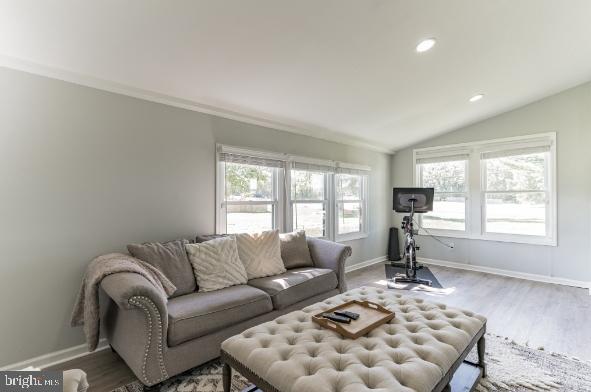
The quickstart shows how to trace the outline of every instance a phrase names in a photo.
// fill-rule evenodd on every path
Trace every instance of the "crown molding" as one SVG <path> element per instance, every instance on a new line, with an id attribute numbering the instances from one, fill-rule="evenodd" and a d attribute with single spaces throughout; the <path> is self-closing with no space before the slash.
<path id="1" fill-rule="evenodd" d="M 238 121 L 242 122 L 315 138 L 346 145 L 393 155 L 394 151 L 383 146 L 338 132 L 328 129 L 307 125 L 303 127 L 274 119 L 270 116 L 249 113 L 245 111 L 234 111 L 202 103 L 127 85 L 98 78 L 17 58 L 0 54 L 0 66 L 28 73 L 42 76 L 96 89 L 132 97 L 148 101 Z"/>

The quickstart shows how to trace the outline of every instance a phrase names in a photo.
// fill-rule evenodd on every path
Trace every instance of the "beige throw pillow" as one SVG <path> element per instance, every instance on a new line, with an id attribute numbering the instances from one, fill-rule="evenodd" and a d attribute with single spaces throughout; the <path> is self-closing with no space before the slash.
<path id="1" fill-rule="evenodd" d="M 186 244 L 185 247 L 189 256 L 200 292 L 205 292 L 217 290 L 236 285 L 247 283 L 247 276 L 245 268 L 239 258 L 237 248 L 235 237 L 224 237 L 197 244 Z"/>
<path id="2" fill-rule="evenodd" d="M 279 230 L 273 230 L 260 233 L 250 234 L 235 234 L 240 259 L 244 265 L 249 280 L 256 278 L 270 276 L 280 274 L 286 272 L 281 256 L 281 250 L 279 234 Z"/>

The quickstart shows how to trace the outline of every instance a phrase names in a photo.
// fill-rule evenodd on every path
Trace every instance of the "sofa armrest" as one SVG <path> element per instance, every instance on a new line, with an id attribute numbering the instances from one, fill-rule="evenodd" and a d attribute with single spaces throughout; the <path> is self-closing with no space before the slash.
<path id="1" fill-rule="evenodd" d="M 336 273 L 338 280 L 338 289 L 342 292 L 346 291 L 347 287 L 345 277 L 345 260 L 352 255 L 352 247 L 330 241 L 314 238 L 307 238 L 310 253 L 316 267 L 330 269 Z"/>
<path id="2" fill-rule="evenodd" d="M 111 345 L 126 362 L 143 384 L 147 385 L 154 385 L 168 378 L 168 376 L 163 357 L 167 346 L 168 315 L 167 310 L 167 298 L 146 279 L 141 275 L 133 273 L 115 273 L 104 278 L 101 283 L 102 289 L 116 305 L 116 312 L 105 320 L 106 334 Z"/>
<path id="3" fill-rule="evenodd" d="M 130 301 L 134 298 L 141 297 L 145 297 L 152 301 L 163 315 L 167 315 L 166 304 L 167 300 L 157 288 L 140 274 L 123 272 L 110 275 L 104 278 L 101 282 L 101 287 L 112 300 L 122 309 L 131 309 L 135 307 Z"/>

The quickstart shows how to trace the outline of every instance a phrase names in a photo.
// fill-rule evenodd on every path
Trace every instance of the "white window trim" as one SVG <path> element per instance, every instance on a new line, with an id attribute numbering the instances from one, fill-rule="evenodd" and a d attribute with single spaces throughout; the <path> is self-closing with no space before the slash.
<path id="1" fill-rule="evenodd" d="M 284 181 L 283 178 L 283 171 L 279 168 L 273 168 L 273 192 L 275 196 L 274 200 L 264 201 L 265 200 L 247 201 L 225 201 L 225 165 L 217 158 L 216 167 L 216 233 L 226 233 L 227 229 L 227 205 L 273 205 L 273 229 L 281 229 L 284 225 L 283 207 L 285 191 L 281 185 Z"/>
<path id="2" fill-rule="evenodd" d="M 417 161 L 419 157 L 442 157 L 464 153 L 469 153 L 466 178 L 468 182 L 466 222 L 466 231 L 443 230 L 437 229 L 419 229 L 420 234 L 430 234 L 441 237 L 471 239 L 491 241 L 530 244 L 552 246 L 557 246 L 557 185 L 556 132 L 549 132 L 537 134 L 441 146 L 417 149 L 413 150 L 413 176 L 416 186 L 420 186 L 420 179 L 417 167 Z M 482 184 L 483 174 L 480 156 L 482 152 L 507 149 L 517 147 L 538 146 L 542 143 L 550 144 L 548 167 L 546 171 L 548 183 L 548 194 L 549 198 L 546 221 L 547 235 L 543 237 L 513 234 L 485 233 L 484 193 Z"/>
<path id="3" fill-rule="evenodd" d="M 291 231 L 296 230 L 294 223 L 293 209 L 295 204 L 324 204 L 325 210 L 325 236 L 319 237 L 315 237 L 313 238 L 326 239 L 334 238 L 332 232 L 332 210 L 331 206 L 332 202 L 332 191 L 331 181 L 333 174 L 324 172 L 318 172 L 324 174 L 324 200 L 317 199 L 305 200 L 293 200 L 291 197 L 291 170 L 299 170 L 297 169 L 288 169 L 286 172 L 286 188 L 289 184 L 289 189 L 286 189 L 286 202 L 287 207 L 285 211 L 286 213 L 286 231 Z"/>
<path id="4" fill-rule="evenodd" d="M 335 241 L 340 242 L 346 242 L 366 238 L 369 236 L 368 223 L 368 204 L 369 175 L 361 175 L 362 180 L 361 185 L 361 192 L 363 199 L 361 200 L 336 200 L 336 191 L 337 187 L 336 180 L 336 175 L 334 175 L 333 182 L 334 191 L 333 193 L 335 200 L 332 204 L 334 208 L 334 223 Z M 338 205 L 341 203 L 361 203 L 361 230 L 357 232 L 338 234 Z"/>
<path id="5" fill-rule="evenodd" d="M 461 194 L 465 194 L 465 230 L 460 230 L 428 229 L 431 232 L 436 231 L 441 235 L 445 234 L 449 236 L 458 235 L 465 235 L 470 232 L 471 218 L 470 220 L 471 212 L 470 203 L 471 199 L 470 195 L 471 193 L 469 177 L 470 179 L 470 159 L 465 161 L 465 177 L 466 185 L 463 192 L 437 192 L 435 193 Z M 416 182 L 417 186 L 422 187 L 422 170 L 416 171 L 417 159 L 415 158 L 415 164 Z M 419 225 L 422 226 L 422 214 L 418 214 Z M 449 156 L 447 155 L 442 155 L 442 157 Z"/>
<path id="6" fill-rule="evenodd" d="M 323 165 L 328 167 L 349 169 L 366 172 L 362 177 L 363 181 L 362 185 L 364 198 L 362 205 L 362 231 L 343 235 L 337 235 L 336 186 L 336 173 L 326 173 L 326 202 L 328 206 L 326 213 L 326 236 L 317 238 L 331 239 L 337 242 L 345 242 L 365 238 L 369 235 L 368 203 L 369 191 L 369 176 L 371 172 L 371 167 L 357 164 L 298 156 L 284 153 L 256 150 L 240 147 L 221 144 L 217 143 L 216 147 L 215 162 L 216 171 L 215 175 L 216 187 L 215 198 L 216 202 L 215 215 L 215 227 L 218 234 L 226 232 L 225 170 L 224 164 L 220 159 L 221 152 L 226 152 L 255 157 L 279 160 L 285 162 L 284 170 L 277 168 L 275 188 L 276 199 L 273 203 L 275 204 L 274 226 L 282 232 L 289 232 L 293 230 L 293 207 L 291 197 L 291 163 L 296 162 Z M 230 202 L 227 204 L 271 204 L 270 202 L 258 201 L 247 201 L 243 202 Z"/>

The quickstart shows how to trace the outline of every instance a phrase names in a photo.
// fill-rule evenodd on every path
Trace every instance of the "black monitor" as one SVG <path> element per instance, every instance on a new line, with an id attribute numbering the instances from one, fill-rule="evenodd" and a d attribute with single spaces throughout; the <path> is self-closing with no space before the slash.
<path id="1" fill-rule="evenodd" d="M 414 213 L 425 213 L 433 210 L 434 188 L 393 188 L 393 207 L 394 211 L 402 213 L 410 213 L 413 200 L 414 202 Z"/>

